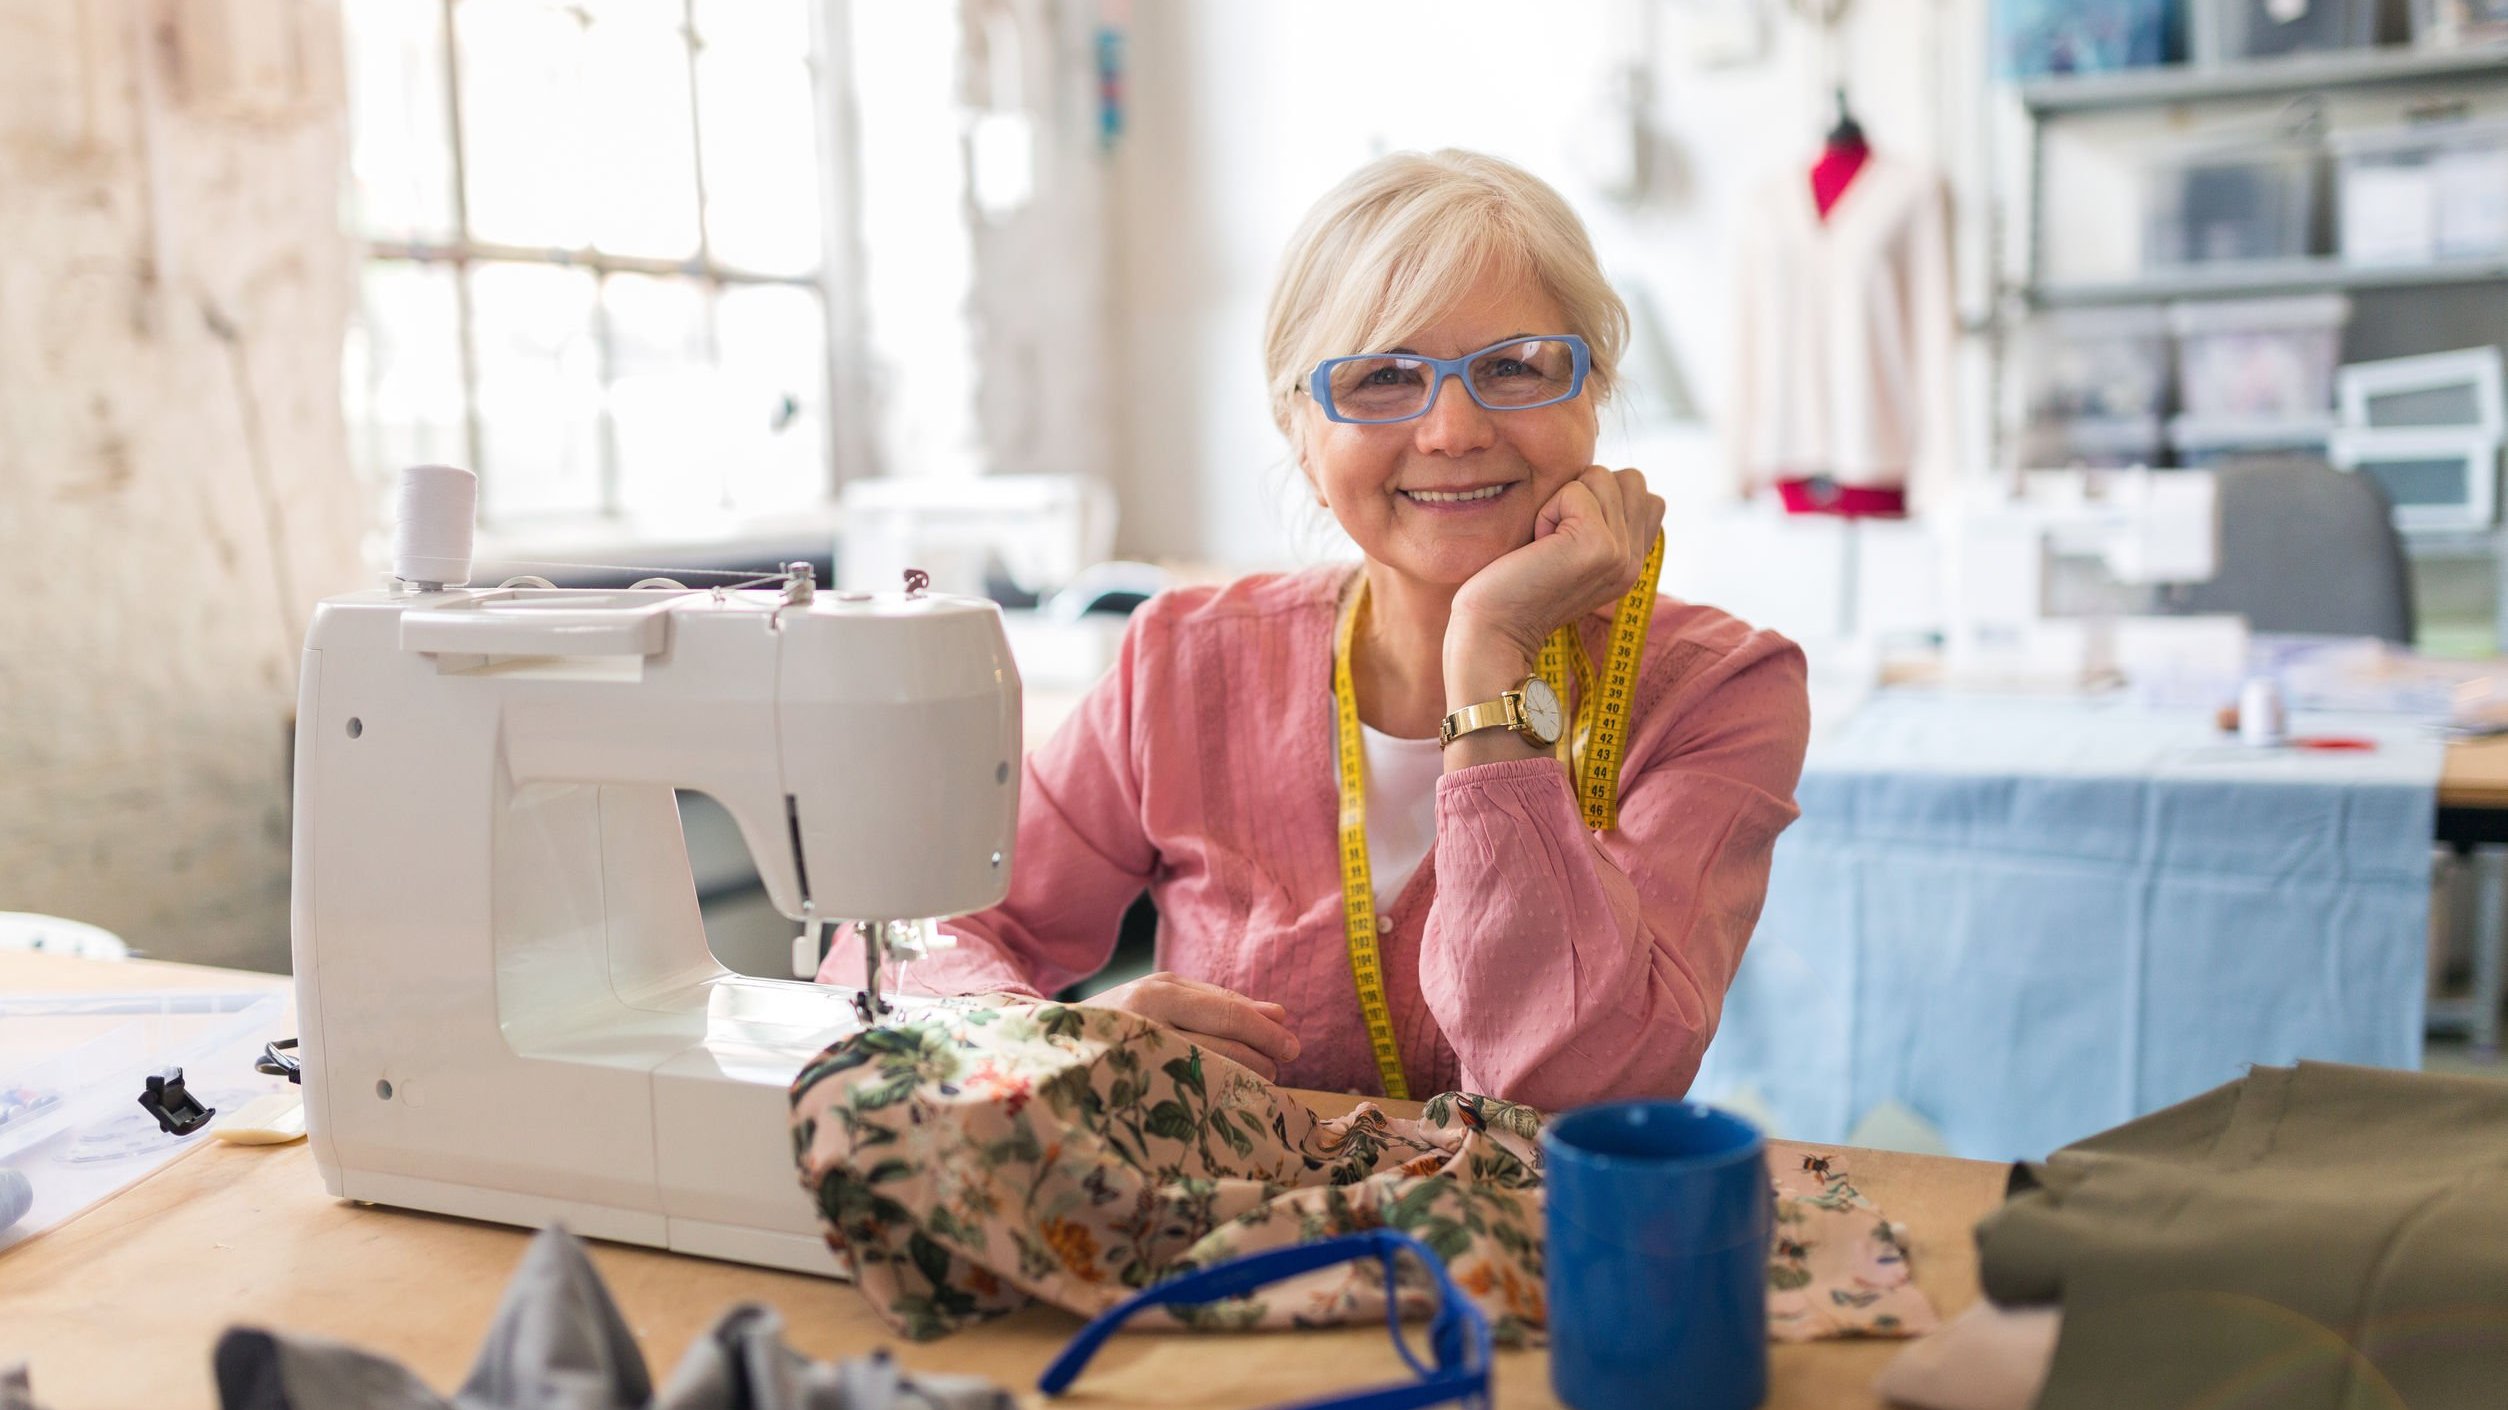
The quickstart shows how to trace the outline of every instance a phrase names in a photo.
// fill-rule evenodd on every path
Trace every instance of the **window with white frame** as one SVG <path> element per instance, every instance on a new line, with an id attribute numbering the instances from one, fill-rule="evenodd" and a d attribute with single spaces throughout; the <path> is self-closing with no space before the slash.
<path id="1" fill-rule="evenodd" d="M 357 468 L 379 482 L 400 465 L 438 460 L 480 472 L 482 521 L 499 529 L 600 518 L 685 534 L 821 503 L 835 488 L 838 452 L 831 437 L 830 170 L 822 79 L 829 40 L 817 0 L 346 0 L 352 160 L 344 218 L 365 247 L 360 304 L 343 363 L 344 398 Z"/>

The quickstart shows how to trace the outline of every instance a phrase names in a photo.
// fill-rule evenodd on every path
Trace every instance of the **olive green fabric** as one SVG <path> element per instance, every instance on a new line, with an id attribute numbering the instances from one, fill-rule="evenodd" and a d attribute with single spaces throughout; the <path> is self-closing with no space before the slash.
<path id="1" fill-rule="evenodd" d="M 1999 1304 L 2062 1302 L 2063 1329 L 2039 1410 L 2109 1410 L 2113 1407 L 2306 1410 L 2440 1410 L 2508 1405 L 2508 1082 L 2301 1062 L 2296 1068 L 2256 1068 L 2245 1078 L 2015 1169 L 2011 1199 L 1978 1229 L 1984 1291 Z"/>

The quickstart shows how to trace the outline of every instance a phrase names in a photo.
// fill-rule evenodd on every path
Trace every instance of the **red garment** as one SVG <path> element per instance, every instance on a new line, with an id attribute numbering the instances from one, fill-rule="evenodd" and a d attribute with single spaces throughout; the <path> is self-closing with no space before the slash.
<path id="1" fill-rule="evenodd" d="M 1811 183 L 1816 207 L 1824 221 L 1845 191 L 1869 159 L 1871 148 L 1862 142 L 1832 143 L 1827 145 L 1811 173 Z"/>
<path id="2" fill-rule="evenodd" d="M 1823 476 L 1780 479 L 1777 484 L 1785 510 L 1791 514 L 1827 514 L 1845 518 L 1884 517 L 1904 518 L 1907 512 L 1905 489 L 1894 486 L 1845 486 Z"/>

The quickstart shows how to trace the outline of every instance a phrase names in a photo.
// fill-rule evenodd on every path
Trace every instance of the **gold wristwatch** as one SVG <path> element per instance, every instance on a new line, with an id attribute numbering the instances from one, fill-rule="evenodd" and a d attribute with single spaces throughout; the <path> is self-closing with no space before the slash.
<path id="1" fill-rule="evenodd" d="M 1469 706 L 1445 716 L 1440 727 L 1440 747 L 1450 746 L 1458 737 L 1484 729 L 1503 727 L 1517 732 L 1540 749 L 1548 750 L 1556 744 L 1564 729 L 1564 710 L 1556 691 L 1540 675 L 1530 675 L 1498 699 Z"/>

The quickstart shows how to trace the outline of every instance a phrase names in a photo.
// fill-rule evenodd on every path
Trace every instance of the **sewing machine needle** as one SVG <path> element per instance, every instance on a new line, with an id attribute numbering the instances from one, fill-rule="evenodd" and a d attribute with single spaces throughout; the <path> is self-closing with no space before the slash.
<path id="1" fill-rule="evenodd" d="M 865 1024 L 874 1023 L 890 1009 L 881 996 L 879 984 L 886 930 L 885 926 L 873 922 L 857 928 L 864 941 L 865 977 L 863 989 L 857 999 L 857 1012 Z"/>

